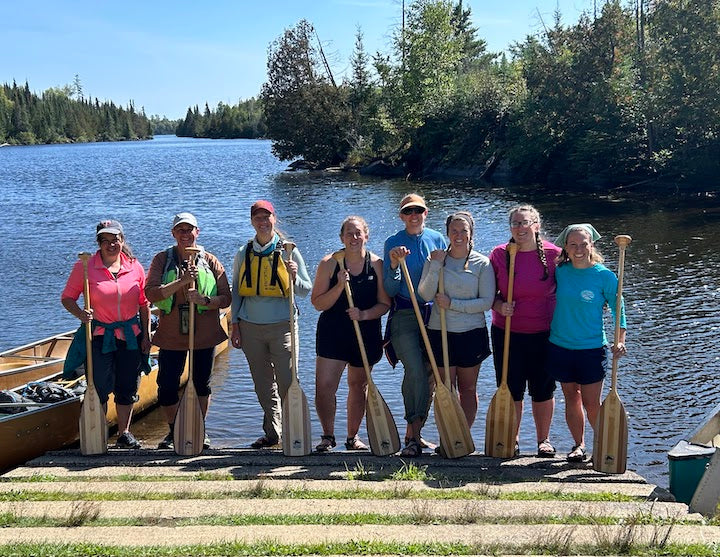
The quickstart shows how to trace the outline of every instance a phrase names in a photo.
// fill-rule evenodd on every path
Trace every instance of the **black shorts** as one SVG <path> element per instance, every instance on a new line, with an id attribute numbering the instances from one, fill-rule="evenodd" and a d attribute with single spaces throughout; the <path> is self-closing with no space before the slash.
<path id="1" fill-rule="evenodd" d="M 184 369 L 188 351 L 184 350 L 173 350 L 159 349 L 158 362 L 159 369 L 157 377 L 158 391 L 158 401 L 161 406 L 171 406 L 179 402 L 178 392 L 180 379 Z M 193 354 L 193 382 L 198 396 L 207 396 L 211 395 L 210 376 L 213 365 L 214 347 L 203 349 L 194 349 Z"/>
<path id="2" fill-rule="evenodd" d="M 483 327 L 460 333 L 447 332 L 448 341 L 449 365 L 465 368 L 469 368 L 477 366 L 491 354 L 490 349 L 487 328 Z M 442 349 L 441 330 L 428 329 L 428 334 L 438 368 L 442 368 L 444 364 Z"/>
<path id="3" fill-rule="evenodd" d="M 546 363 L 548 371 L 558 381 L 562 383 L 577 383 L 581 385 L 588 385 L 602 381 L 607 373 L 609 359 L 607 348 L 603 347 L 592 349 L 569 350 L 549 342 L 548 355 Z"/>
<path id="4" fill-rule="evenodd" d="M 556 387 L 555 381 L 546 368 L 549 332 L 537 333 L 517 333 L 511 332 L 510 337 L 507 384 L 515 401 L 522 401 L 527 387 L 533 402 L 543 402 L 553 398 Z M 492 325 L 491 330 L 494 363 L 497 386 L 501 381 L 505 330 Z"/>
<path id="5" fill-rule="evenodd" d="M 321 314 L 316 331 L 316 355 L 321 357 L 345 362 L 354 367 L 363 367 L 357 336 L 351 321 L 346 317 L 341 321 L 325 314 Z M 379 319 L 375 320 L 365 321 L 359 321 L 362 336 L 368 360 L 371 367 L 381 359 L 383 351 L 382 346 L 381 324 Z"/>
<path id="6" fill-rule="evenodd" d="M 116 339 L 116 350 L 106 353 L 102 352 L 104 340 L 102 336 L 94 336 L 92 342 L 93 378 L 97 393 L 102 404 L 107 403 L 110 392 L 114 394 L 115 403 L 121 405 L 133 405 L 139 398 L 137 394 L 140 381 L 141 369 L 141 353 L 139 349 L 129 350 L 125 341 Z M 137 336 L 137 343 L 140 347 L 142 334 Z"/>

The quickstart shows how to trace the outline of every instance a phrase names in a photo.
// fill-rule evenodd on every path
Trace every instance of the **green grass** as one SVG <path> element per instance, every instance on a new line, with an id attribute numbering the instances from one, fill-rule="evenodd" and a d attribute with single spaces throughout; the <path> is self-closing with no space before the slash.
<path id="1" fill-rule="evenodd" d="M 374 499 L 381 500 L 404 499 L 431 500 L 514 500 L 547 501 L 634 502 L 647 500 L 642 497 L 633 497 L 610 492 L 590 493 L 559 492 L 514 492 L 489 494 L 487 490 L 425 489 L 419 490 L 400 486 L 391 490 L 376 490 L 361 488 L 345 490 L 318 490 L 303 488 L 274 489 L 266 487 L 262 482 L 258 482 L 253 488 L 243 490 L 205 491 L 194 492 L 178 490 L 172 493 L 156 492 L 135 493 L 118 491 L 114 492 L 78 492 L 14 490 L 7 492 L 0 492 L 0 502 L 27 501 L 110 501 L 208 499 L 212 500 L 235 499 L 331 499 L 335 500 L 356 499 Z"/>
<path id="2" fill-rule="evenodd" d="M 100 555 L 111 557 L 160 557 L 183 556 L 205 557 L 226 556 L 232 557 L 279 556 L 290 556 L 375 555 L 431 555 L 435 556 L 464 555 L 499 555 L 509 550 L 516 555 L 533 555 L 544 554 L 548 555 L 567 554 L 568 547 L 560 541 L 538 546 L 507 546 L 475 544 L 364 542 L 328 543 L 288 545 L 275 542 L 263 542 L 254 544 L 238 543 L 227 543 L 162 547 L 158 546 L 144 547 L 119 547 L 91 544 L 11 544 L 0 547 L 0 553 L 7 557 L 92 557 Z M 677 557 L 691 555 L 698 557 L 716 557 L 719 548 L 712 544 L 669 544 L 661 548 L 653 545 L 633 545 L 626 554 L 640 557 L 651 556 L 666 556 Z M 588 545 L 570 546 L 574 555 L 619 555 L 617 548 Z"/>
<path id="3" fill-rule="evenodd" d="M 494 525 L 545 524 L 580 525 L 616 525 L 641 524 L 631 517 L 627 518 L 604 516 L 589 517 L 580 515 L 558 516 L 496 516 L 469 512 L 462 516 L 447 516 L 419 509 L 413 513 L 394 515 L 375 513 L 281 515 L 239 515 L 205 516 L 186 518 L 163 518 L 147 517 L 125 518 L 97 518 L 98 514 L 96 510 L 88 510 L 70 514 L 69 518 L 35 517 L 20 517 L 11 512 L 0 514 L 0 528 L 75 527 L 81 526 L 88 527 L 155 526 L 177 527 L 194 526 L 258 526 L 281 525 L 338 525 L 349 526 L 366 524 L 390 526 L 407 525 L 424 525 L 428 524 L 445 525 L 490 524 Z M 642 525 L 671 526 L 681 524 L 697 524 L 697 521 L 681 521 L 657 517 L 653 517 L 642 521 Z"/>

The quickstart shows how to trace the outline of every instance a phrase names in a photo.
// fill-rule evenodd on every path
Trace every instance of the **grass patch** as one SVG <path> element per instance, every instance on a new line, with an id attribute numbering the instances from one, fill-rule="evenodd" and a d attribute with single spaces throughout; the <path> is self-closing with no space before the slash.
<path id="1" fill-rule="evenodd" d="M 507 548 L 517 555 L 558 554 L 568 554 L 568 547 L 563 538 L 541 546 L 507 546 L 472 544 L 360 542 L 306 544 L 292 545 L 273 542 L 264 542 L 255 544 L 233 543 L 190 545 L 171 547 L 119 547 L 91 544 L 15 544 L 0 546 L 0 551 L 5 557 L 87 557 L 101 555 L 111 557 L 158 557 L 183 556 L 205 557 L 224 556 L 234 557 L 277 556 L 386 555 L 484 555 L 502 554 Z M 668 544 L 660 554 L 655 547 L 638 545 L 633 547 L 632 555 L 640 557 L 661 555 L 668 556 L 716 557 L 718 548 L 711 544 Z M 595 545 L 571 546 L 573 553 L 585 555 L 601 555 Z"/>
<path id="2" fill-rule="evenodd" d="M 348 480 L 353 480 L 366 481 L 371 480 L 374 473 L 374 469 L 372 467 L 366 468 L 362 461 L 359 459 L 351 471 L 348 467 L 347 463 L 344 463 L 346 471 L 346 476 Z"/>
<path id="3" fill-rule="evenodd" d="M 378 490 L 362 488 L 335 490 L 316 490 L 303 487 L 282 489 L 268 488 L 262 480 L 250 488 L 246 489 L 215 491 L 204 491 L 146 492 L 139 493 L 118 491 L 110 492 L 79 492 L 12 490 L 8 492 L 0 492 L 0 502 L 29 501 L 120 501 L 206 499 L 212 500 L 235 499 L 329 499 L 337 500 L 358 499 L 390 500 L 395 499 L 434 500 L 498 500 L 616 502 L 640 502 L 646 499 L 607 492 L 593 493 L 555 492 L 518 492 L 489 494 L 483 490 L 443 489 L 415 489 L 410 486 L 397 485 L 392 490 Z"/>
<path id="4" fill-rule="evenodd" d="M 390 479 L 398 481 L 426 481 L 434 479 L 432 475 L 427 472 L 428 465 L 418 466 L 412 462 L 408 462 L 402 461 L 402 466 L 390 475 Z"/>

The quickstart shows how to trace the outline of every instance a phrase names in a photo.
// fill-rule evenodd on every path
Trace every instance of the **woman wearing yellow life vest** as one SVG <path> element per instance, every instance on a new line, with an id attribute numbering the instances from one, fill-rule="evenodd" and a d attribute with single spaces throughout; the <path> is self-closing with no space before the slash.
<path id="1" fill-rule="evenodd" d="M 175 215 L 170 231 L 177 244 L 155 254 L 148 273 L 145 288 L 145 296 L 160 309 L 158 328 L 153 337 L 153 344 L 159 347 L 158 400 L 164 411 L 170 430 L 157 448 L 173 449 L 173 428 L 179 400 L 178 395 L 179 380 L 184 368 L 189 346 L 188 314 L 190 301 L 196 304 L 195 329 L 193 352 L 193 380 L 204 416 L 207 412 L 210 394 L 210 377 L 215 346 L 227 338 L 219 322 L 219 309 L 227 307 L 231 302 L 230 289 L 226 273 L 222 264 L 216 257 L 195 244 L 200 231 L 195 215 L 185 212 Z M 201 251 L 193 264 L 189 265 L 186 249 L 198 247 Z M 189 288 L 193 280 L 197 285 L 196 289 Z M 209 441 L 206 437 L 205 448 L 209 448 Z"/>
<path id="2" fill-rule="evenodd" d="M 251 223 L 256 232 L 255 237 L 239 249 L 235 257 L 233 268 L 232 303 L 232 322 L 231 343 L 236 348 L 242 348 L 247 358 L 257 397 L 264 413 L 263 424 L 264 434 L 251 444 L 254 449 L 277 445 L 281 434 L 281 401 L 287 392 L 291 381 L 291 347 L 288 288 L 293 287 L 295 295 L 304 297 L 310 292 L 312 284 L 303 259 L 297 248 L 293 248 L 291 261 L 284 263 L 284 239 L 276 229 L 276 212 L 271 202 L 260 199 L 251 206 Z"/>

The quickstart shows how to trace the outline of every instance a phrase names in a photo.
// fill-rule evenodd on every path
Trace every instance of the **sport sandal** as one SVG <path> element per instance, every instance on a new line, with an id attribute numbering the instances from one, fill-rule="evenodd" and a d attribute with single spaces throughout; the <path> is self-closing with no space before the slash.
<path id="1" fill-rule="evenodd" d="M 570 462 L 581 463 L 585 461 L 587 454 L 585 446 L 575 445 L 567 456 L 567 461 Z"/>
<path id="2" fill-rule="evenodd" d="M 320 443 L 316 447 L 316 451 L 320 453 L 328 452 L 329 451 L 336 446 L 336 441 L 334 435 L 321 435 L 321 439 Z"/>
<path id="3" fill-rule="evenodd" d="M 546 438 L 538 444 L 537 457 L 544 458 L 554 458 L 556 454 L 556 450 L 549 441 L 550 440 Z"/>
<path id="4" fill-rule="evenodd" d="M 345 447 L 347 450 L 360 451 L 368 450 L 368 446 L 360 440 L 358 436 L 348 437 L 345 443 Z"/>
<path id="5" fill-rule="evenodd" d="M 401 452 L 401 456 L 406 457 L 412 457 L 410 458 L 418 457 L 422 455 L 422 447 L 416 439 L 413 438 L 408 441 L 406 445 Z"/>

